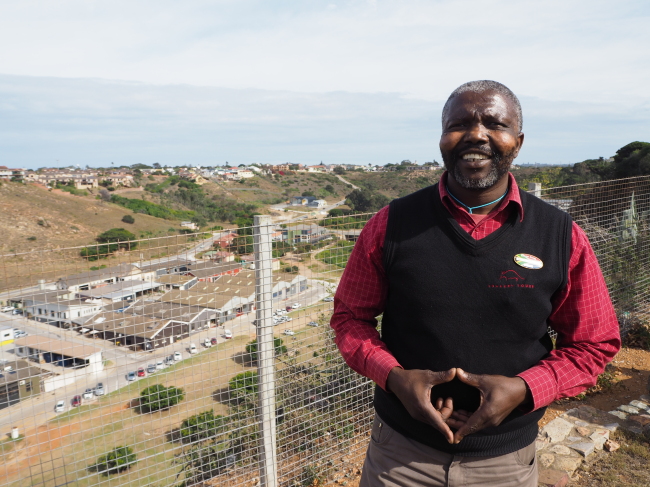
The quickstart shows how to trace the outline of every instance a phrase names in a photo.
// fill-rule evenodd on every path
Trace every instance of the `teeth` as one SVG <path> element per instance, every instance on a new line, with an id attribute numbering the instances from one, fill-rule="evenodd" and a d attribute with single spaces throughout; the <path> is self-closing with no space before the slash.
<path id="1" fill-rule="evenodd" d="M 476 160 L 480 160 L 489 159 L 487 158 L 489 157 L 482 154 L 473 153 L 469 153 L 471 154 L 465 154 L 463 157 L 464 160 L 471 160 L 469 161 Z"/>

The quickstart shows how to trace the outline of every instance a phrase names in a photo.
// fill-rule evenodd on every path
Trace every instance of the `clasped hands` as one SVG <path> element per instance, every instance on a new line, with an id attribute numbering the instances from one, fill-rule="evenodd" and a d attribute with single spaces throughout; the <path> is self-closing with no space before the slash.
<path id="1" fill-rule="evenodd" d="M 527 400 L 529 394 L 525 381 L 518 377 L 508 377 L 497 375 L 482 375 L 469 373 L 459 368 L 436 372 L 428 370 L 406 370 L 396 366 L 390 371 L 387 381 L 387 388 L 397 396 L 413 418 L 431 425 L 443 434 L 449 443 L 458 444 L 467 435 L 487 427 L 499 425 L 513 410 Z M 453 398 L 438 398 L 432 404 L 431 391 L 434 386 L 451 381 L 456 378 L 480 391 L 480 407 L 472 413 L 462 410 L 454 410 Z"/>

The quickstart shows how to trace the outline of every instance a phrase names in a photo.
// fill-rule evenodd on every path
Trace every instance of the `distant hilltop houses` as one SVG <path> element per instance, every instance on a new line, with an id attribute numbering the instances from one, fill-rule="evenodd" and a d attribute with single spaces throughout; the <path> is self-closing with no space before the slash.
<path id="1" fill-rule="evenodd" d="M 261 175 L 290 174 L 294 172 L 317 173 L 337 173 L 341 174 L 345 171 L 387 172 L 400 170 L 413 171 L 430 171 L 439 169 L 440 165 L 436 162 L 420 165 L 406 160 L 396 164 L 377 165 L 337 164 L 320 164 L 312 165 L 296 164 L 288 162 L 280 164 L 265 164 L 255 163 L 247 165 L 206 167 L 198 166 L 163 167 L 157 163 L 152 167 L 142 164 L 138 164 L 111 169 L 98 169 L 73 167 L 29 169 L 0 166 L 0 180 L 36 183 L 51 189 L 61 185 L 83 190 L 91 190 L 102 186 L 107 188 L 132 187 L 141 184 L 140 178 L 152 176 L 176 176 L 182 179 L 186 179 L 200 185 L 212 179 L 225 182 L 235 182 Z M 309 202 L 302 202 L 298 204 L 311 206 Z"/>

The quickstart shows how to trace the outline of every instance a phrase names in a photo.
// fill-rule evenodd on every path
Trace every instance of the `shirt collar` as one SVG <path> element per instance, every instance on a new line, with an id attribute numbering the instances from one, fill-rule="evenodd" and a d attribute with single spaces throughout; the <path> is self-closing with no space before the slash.
<path id="1" fill-rule="evenodd" d="M 521 197 L 519 191 L 515 178 L 512 173 L 508 173 L 508 182 L 509 190 L 507 194 L 499 204 L 494 211 L 496 213 L 503 211 L 508 205 L 513 204 L 519 212 L 520 217 L 520 221 L 523 221 L 524 215 L 524 209 L 521 201 Z M 447 208 L 452 207 L 458 210 L 468 213 L 466 209 L 458 204 L 454 199 L 450 197 L 447 188 L 448 171 L 445 171 L 441 177 L 439 187 L 440 198 Z"/>

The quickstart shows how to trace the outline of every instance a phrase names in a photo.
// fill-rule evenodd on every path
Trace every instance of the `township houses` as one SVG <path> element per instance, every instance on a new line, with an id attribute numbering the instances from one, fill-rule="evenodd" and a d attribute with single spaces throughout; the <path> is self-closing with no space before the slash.
<path id="1" fill-rule="evenodd" d="M 220 248 L 224 248 L 228 247 L 232 245 L 234 240 L 240 236 L 236 233 L 228 233 L 228 234 L 221 236 L 216 240 L 214 241 L 213 245 L 215 248 L 220 247 Z"/>
<path id="2" fill-rule="evenodd" d="M 329 237 L 328 230 L 324 227 L 317 225 L 296 224 L 288 226 L 282 230 L 284 240 L 291 243 L 314 243 Z"/>
<path id="3" fill-rule="evenodd" d="M 235 275 L 241 271 L 242 267 L 240 263 L 234 262 L 219 263 L 211 262 L 202 262 L 198 263 L 193 263 L 189 265 L 186 274 L 197 278 L 201 282 L 213 282 L 221 276 L 226 275 Z"/>
<path id="4" fill-rule="evenodd" d="M 99 187 L 99 179 L 97 172 L 93 171 L 66 169 L 44 169 L 37 172 L 28 172 L 25 178 L 26 182 L 31 182 L 53 187 L 58 184 L 69 185 L 73 186 L 77 189 L 91 189 Z"/>
<path id="5" fill-rule="evenodd" d="M 235 260 L 235 256 L 233 252 L 223 251 L 212 250 L 204 253 L 202 258 L 206 259 L 206 258 L 210 260 L 218 263 L 227 262 L 232 262 Z"/>
<path id="6" fill-rule="evenodd" d="M 307 166 L 307 169 L 306 167 L 307 172 L 330 172 L 330 169 L 325 165 L 320 165 Z"/>
<path id="7" fill-rule="evenodd" d="M 312 208 L 324 208 L 327 204 L 326 200 L 320 199 L 314 196 L 295 196 L 290 198 L 290 204 L 293 206 L 306 206 Z"/>
<path id="8" fill-rule="evenodd" d="M 9 168 L 6 166 L 0 166 L 0 180 L 4 180 L 11 181 L 9 180 L 19 181 L 23 181 L 25 177 L 27 171 L 24 169 L 13 168 Z"/>
<path id="9" fill-rule="evenodd" d="M 90 302 L 80 299 L 64 299 L 51 302 L 38 302 L 37 300 L 30 306 L 25 307 L 28 314 L 38 321 L 54 325 L 61 328 L 70 328 L 72 320 L 76 318 L 91 316 L 99 312 L 102 308 L 101 302 Z"/>
<path id="10" fill-rule="evenodd" d="M 106 174 L 105 174 L 100 177 L 102 183 L 106 183 L 109 185 L 114 187 L 119 186 L 132 187 L 134 184 L 134 177 L 130 174 L 118 172 L 111 172 Z"/>

